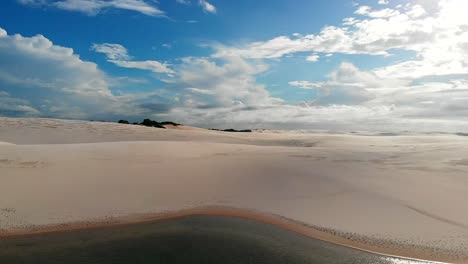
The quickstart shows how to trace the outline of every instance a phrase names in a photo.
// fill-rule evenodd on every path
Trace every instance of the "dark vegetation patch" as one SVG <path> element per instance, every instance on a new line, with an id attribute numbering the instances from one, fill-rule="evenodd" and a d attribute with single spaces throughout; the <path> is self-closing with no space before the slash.
<path id="1" fill-rule="evenodd" d="M 230 128 L 232 129 L 217 129 L 211 128 L 210 130 L 225 132 L 251 132 L 253 131 L 249 129 L 241 130 L 237 130 Z"/>
<path id="2" fill-rule="evenodd" d="M 160 122 L 149 119 L 144 119 L 141 123 L 135 122 L 131 123 L 134 125 L 140 125 L 149 127 L 153 127 L 165 129 L 164 125 L 169 125 L 178 126 L 182 125 L 171 121 L 168 121 Z M 119 120 L 118 123 L 123 124 L 130 124 L 130 122 L 126 120 Z"/>

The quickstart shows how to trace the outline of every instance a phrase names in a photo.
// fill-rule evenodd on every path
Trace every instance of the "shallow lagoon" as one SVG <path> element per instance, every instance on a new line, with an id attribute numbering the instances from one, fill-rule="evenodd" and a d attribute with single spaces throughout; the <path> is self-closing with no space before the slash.
<path id="1" fill-rule="evenodd" d="M 19 264 L 65 263 L 70 264 L 78 263 L 83 264 L 157 264 L 224 263 L 228 264 L 255 263 L 281 264 L 288 263 L 344 263 L 348 264 L 383 263 L 429 263 L 382 256 L 361 251 L 337 245 L 304 236 L 272 225 L 235 217 L 215 216 L 189 216 L 181 218 L 122 226 L 36 235 L 30 235 L 0 240 L 0 263 Z"/>

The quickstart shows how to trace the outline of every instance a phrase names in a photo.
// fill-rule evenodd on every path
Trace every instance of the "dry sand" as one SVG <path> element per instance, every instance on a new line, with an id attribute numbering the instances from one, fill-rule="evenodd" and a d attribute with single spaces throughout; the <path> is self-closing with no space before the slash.
<path id="1" fill-rule="evenodd" d="M 161 129 L 108 123 L 43 119 L 0 119 L 0 152 L 0 227 L 4 234 L 26 232 L 73 224 L 133 221 L 189 208 L 205 208 L 198 213 L 209 213 L 207 208 L 244 208 L 249 212 L 263 212 L 255 217 L 269 221 L 287 218 L 289 228 L 308 228 L 308 235 L 335 242 L 383 253 L 468 264 L 468 137 L 445 135 L 417 136 L 373 136 L 283 133 L 227 133 L 186 127 L 181 129 Z"/>

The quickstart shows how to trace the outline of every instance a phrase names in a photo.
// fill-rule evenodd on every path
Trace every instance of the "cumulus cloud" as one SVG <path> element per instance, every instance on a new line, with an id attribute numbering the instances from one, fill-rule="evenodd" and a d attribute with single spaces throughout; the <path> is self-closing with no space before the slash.
<path id="1" fill-rule="evenodd" d="M 390 77 L 381 77 L 374 71 L 362 71 L 352 64 L 343 62 L 336 70 L 327 75 L 329 80 L 322 82 L 300 81 L 290 81 L 289 85 L 300 88 L 317 90 L 316 99 L 302 103 L 309 107 L 332 107 L 347 105 L 357 109 L 365 110 L 368 115 L 372 111 L 386 109 L 386 111 L 379 113 L 379 118 L 391 120 L 392 124 L 399 123 L 403 120 L 409 124 L 423 123 L 436 124 L 444 124 L 445 129 L 454 129 L 456 124 L 466 128 L 467 123 L 457 117 L 464 116 L 468 113 L 468 80 L 464 79 L 433 81 L 426 82 L 422 80 L 417 83 L 409 80 Z M 439 128 L 428 125 L 427 128 L 434 130 Z M 369 123 L 364 119 L 362 122 Z"/>
<path id="2" fill-rule="evenodd" d="M 275 105 L 283 100 L 271 97 L 264 86 L 256 83 L 255 75 L 265 71 L 268 68 L 263 64 L 256 64 L 250 63 L 239 57 L 224 57 L 221 62 L 217 62 L 209 58 L 184 58 L 178 74 L 178 79 L 179 85 L 187 91 L 183 98 L 186 106 L 197 108 L 204 108 L 229 107 L 241 105 L 248 107 L 261 107 Z"/>
<path id="3" fill-rule="evenodd" d="M 399 87 L 408 85 L 410 81 L 402 79 L 380 77 L 373 72 L 369 71 L 362 71 L 352 64 L 344 61 L 336 70 L 328 74 L 327 76 L 330 80 L 323 82 L 297 81 L 290 81 L 289 84 L 295 86 L 305 89 L 318 89 L 338 85 L 351 87 L 371 89 L 376 88 L 380 88 Z"/>
<path id="4" fill-rule="evenodd" d="M 155 73 L 164 73 L 170 76 L 174 74 L 173 70 L 169 68 L 169 64 L 153 60 L 138 61 L 134 61 L 132 57 L 128 55 L 127 49 L 123 46 L 119 44 L 104 43 L 102 44 L 93 44 L 91 49 L 97 52 L 102 53 L 106 55 L 108 61 L 120 67 L 147 70 L 151 71 Z"/>
<path id="5" fill-rule="evenodd" d="M 36 115 L 75 118 L 85 118 L 89 113 L 98 114 L 121 113 L 125 111 L 134 114 L 136 110 L 111 92 L 105 75 L 94 63 L 81 60 L 78 55 L 74 53 L 73 49 L 55 45 L 48 39 L 41 35 L 30 37 L 24 37 L 18 34 L 14 35 L 9 35 L 1 28 L 0 32 L 5 32 L 0 38 L 0 91 L 2 91 L 2 109 L 4 113 L 9 109 L 10 113 L 21 111 L 30 115 Z"/>
<path id="6" fill-rule="evenodd" d="M 38 35 L 31 37 L 24 37 L 20 35 L 7 35 L 0 38 L 1 46 L 0 54 L 2 66 L 0 72 L 0 78 L 11 83 L 26 85 L 34 85 L 46 88 L 56 88 L 78 94 L 86 94 L 100 96 L 111 96 L 103 74 L 94 63 L 83 61 L 74 53 L 73 49 L 55 45 L 48 39 L 42 35 Z M 41 65 L 48 67 L 40 68 Z M 10 66 L 15 64 L 15 68 Z"/>
<path id="7" fill-rule="evenodd" d="M 431 33 L 430 41 L 420 43 L 413 47 L 417 54 L 416 59 L 402 62 L 378 69 L 376 73 L 380 75 L 391 76 L 401 78 L 406 78 L 417 79 L 425 76 L 462 75 L 468 74 L 468 54 L 464 48 L 468 43 L 468 21 L 462 9 L 468 8 L 468 3 L 465 1 L 445 0 L 439 2 L 439 9 L 435 17 L 428 16 L 424 16 L 425 12 L 420 10 L 424 8 L 418 5 L 407 8 L 412 15 L 418 17 L 413 20 L 427 21 L 426 31 Z"/>
<path id="8" fill-rule="evenodd" d="M 296 105 L 282 104 L 274 107 L 252 108 L 247 108 L 241 105 L 237 106 L 212 109 L 178 107 L 170 110 L 169 115 L 173 118 L 187 124 L 191 124 L 206 127 L 215 127 L 226 128 L 230 127 L 239 128 L 293 129 L 321 129 L 349 131 L 361 130 L 368 131 L 401 131 L 402 127 L 409 130 L 419 131 L 423 130 L 421 124 L 427 125 L 430 127 L 439 127 L 443 121 L 427 121 L 409 120 L 399 117 L 392 106 L 333 105 L 321 106 L 306 101 Z M 462 123 L 458 125 L 450 127 L 456 131 L 462 127 L 467 127 L 467 123 Z"/>
<path id="9" fill-rule="evenodd" d="M 204 12 L 211 13 L 215 14 L 217 11 L 215 6 L 210 3 L 206 0 L 199 0 L 199 5 L 203 8 Z"/>
<path id="10" fill-rule="evenodd" d="M 463 49 L 467 43 L 466 28 L 468 21 L 462 11 L 468 8 L 466 1 L 460 0 L 441 0 L 437 6 L 431 11 L 426 10 L 427 6 L 420 4 L 408 4 L 393 8 L 374 9 L 369 6 L 361 6 L 355 11 L 360 17 L 348 17 L 343 20 L 343 26 L 326 26 L 317 34 L 296 35 L 292 37 L 286 36 L 279 36 L 270 40 L 254 42 L 239 47 L 217 46 L 215 57 L 220 56 L 235 55 L 252 59 L 269 59 L 278 58 L 295 53 L 302 52 L 340 53 L 349 54 L 391 55 L 392 50 L 403 50 L 415 52 L 418 59 L 410 63 L 409 67 L 425 65 L 425 74 L 432 71 L 441 63 L 453 60 L 451 64 L 444 65 L 443 72 L 455 74 L 464 73 L 463 67 L 466 63 L 466 53 Z M 402 70 L 397 72 L 408 72 L 403 64 L 399 66 Z M 387 70 L 393 73 L 393 68 Z"/>
<path id="11" fill-rule="evenodd" d="M 53 7 L 64 10 L 70 11 L 74 11 L 84 13 L 90 15 L 97 15 L 103 10 L 111 8 L 118 9 L 128 10 L 138 12 L 146 15 L 153 16 L 163 16 L 165 13 L 155 6 L 150 4 L 143 0 L 73 0 L 49 1 L 51 0 L 18 0 L 19 3 L 27 5 L 38 6 L 48 6 Z"/>
<path id="12" fill-rule="evenodd" d="M 3 90 L 2 92 L 0 87 L 0 115 L 26 116 L 38 116 L 41 114 L 40 111 L 32 107 L 28 101 L 24 99 L 20 99 L 9 96 L 11 95 Z"/>
<path id="13" fill-rule="evenodd" d="M 370 100 L 374 98 L 374 94 L 368 91 L 369 88 L 375 88 L 383 85 L 381 81 L 386 81 L 381 79 L 380 79 L 370 73 L 361 71 L 351 63 L 342 63 L 336 71 L 334 71 L 328 75 L 329 81 L 323 82 L 295 81 L 288 82 L 292 86 L 296 86 L 305 89 L 316 89 L 319 91 L 316 98 L 312 103 L 319 105 L 334 105 L 338 104 L 343 105 L 350 105 L 359 104 Z"/>
<path id="14" fill-rule="evenodd" d="M 0 28 L 0 37 L 6 37 L 7 35 L 7 33 L 4 29 Z"/>
<path id="15" fill-rule="evenodd" d="M 289 85 L 304 89 L 315 90 L 316 97 L 303 103 L 308 107 L 324 109 L 334 106 L 347 105 L 357 111 L 365 109 L 367 114 L 376 109 L 387 109 L 382 119 L 391 117 L 392 122 L 397 123 L 401 120 L 408 122 L 445 122 L 446 127 L 451 121 L 454 125 L 464 122 L 458 117 L 466 115 L 468 92 L 466 88 L 468 76 L 468 21 L 464 10 L 468 9 L 468 2 L 461 0 L 441 0 L 430 5 L 426 2 L 410 3 L 393 8 L 375 9 L 368 6 L 359 6 L 356 11 L 357 17 L 344 18 L 342 27 L 328 26 L 322 29 L 318 34 L 286 36 L 280 36 L 267 41 L 254 42 L 243 46 L 234 47 L 218 46 L 214 57 L 232 55 L 236 55 L 246 59 L 273 59 L 301 52 L 310 52 L 381 55 L 388 56 L 394 50 L 402 50 L 414 53 L 409 59 L 399 61 L 385 66 L 363 71 L 349 63 L 343 63 L 334 71 L 327 76 L 329 80 L 322 82 L 299 80 L 290 80 Z"/>
<path id="16" fill-rule="evenodd" d="M 450 108 L 458 107 L 460 103 L 467 103 L 466 99 L 468 98 L 468 87 L 467 89 L 468 80 L 463 79 L 444 82 L 440 82 L 436 81 L 398 87 L 391 89 L 384 89 L 380 90 L 379 102 L 381 103 L 418 108 L 426 112 L 437 112 L 441 115 L 457 117 L 457 113 L 450 111 L 446 111 Z M 465 106 L 463 110 L 467 110 L 468 105 Z M 432 110 L 428 111 L 430 107 Z"/>
<path id="17" fill-rule="evenodd" d="M 405 113 L 425 113 L 421 109 L 413 108 L 408 104 L 403 104 L 396 106 L 393 100 L 381 101 L 383 97 L 407 86 L 409 81 L 396 79 L 381 78 L 372 72 L 364 71 L 349 63 L 343 63 L 334 71 L 328 74 L 329 81 L 322 82 L 300 81 L 290 81 L 289 85 L 307 89 L 313 89 L 317 91 L 317 96 L 296 105 L 292 105 L 270 95 L 263 86 L 256 83 L 254 76 L 267 70 L 266 65 L 258 65 L 237 57 L 223 58 L 224 62 L 216 62 L 209 58 L 188 58 L 184 60 L 185 64 L 182 68 L 179 82 L 186 91 L 181 97 L 181 106 L 172 108 L 167 115 L 185 123 L 202 126 L 212 126 L 224 127 L 228 124 L 235 127 L 294 128 L 313 128 L 350 130 L 355 129 L 397 129 L 402 126 L 400 122 L 409 122 L 410 117 L 404 117 Z M 418 123 L 418 119 L 413 119 L 412 124 Z M 387 87 L 393 87 L 391 92 Z M 405 92 L 411 91 L 408 87 Z"/>

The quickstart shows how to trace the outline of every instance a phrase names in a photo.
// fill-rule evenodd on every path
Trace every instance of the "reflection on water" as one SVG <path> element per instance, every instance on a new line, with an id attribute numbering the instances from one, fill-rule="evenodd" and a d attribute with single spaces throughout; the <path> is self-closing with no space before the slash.
<path id="1" fill-rule="evenodd" d="M 438 262 L 422 261 L 417 261 L 406 259 L 397 258 L 389 257 L 384 258 L 389 262 L 387 263 L 400 264 L 429 264 L 440 263 L 442 262 Z"/>
<path id="2" fill-rule="evenodd" d="M 303 236 L 274 226 L 240 218 L 217 216 L 191 216 L 182 218 L 127 226 L 28 236 L 0 240 L 0 263 L 22 264 L 61 263 L 73 264 L 77 263 L 96 264 L 131 264 L 162 263 L 166 264 L 215 263 L 266 263 L 270 264 L 299 263 L 358 263 L 362 264 L 369 263 L 409 264 L 426 262 L 413 261 L 381 256 L 332 244 Z"/>

